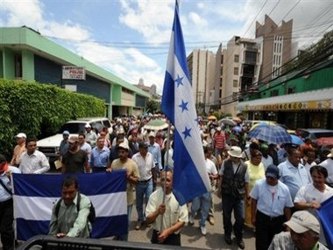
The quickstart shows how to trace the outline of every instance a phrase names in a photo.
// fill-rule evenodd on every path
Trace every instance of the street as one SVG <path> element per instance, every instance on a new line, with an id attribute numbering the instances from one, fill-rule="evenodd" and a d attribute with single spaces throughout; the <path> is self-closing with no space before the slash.
<path id="1" fill-rule="evenodd" d="M 193 226 L 188 225 L 183 228 L 181 238 L 182 242 L 182 246 L 197 248 L 210 249 L 238 249 L 235 240 L 232 245 L 228 245 L 224 242 L 223 227 L 222 218 L 221 203 L 221 199 L 214 194 L 214 205 L 215 211 L 214 215 L 215 223 L 214 225 L 210 225 L 208 220 L 206 224 L 207 232 L 207 236 L 202 236 L 199 227 L 198 221 L 198 217 L 195 218 L 195 222 Z M 129 230 L 129 241 L 134 242 L 150 242 L 152 231 L 152 227 L 139 230 L 134 229 L 136 222 L 137 215 L 134 207 L 132 214 L 132 221 L 131 226 Z M 255 249 L 255 244 L 254 233 L 246 228 L 244 234 L 245 249 Z"/>

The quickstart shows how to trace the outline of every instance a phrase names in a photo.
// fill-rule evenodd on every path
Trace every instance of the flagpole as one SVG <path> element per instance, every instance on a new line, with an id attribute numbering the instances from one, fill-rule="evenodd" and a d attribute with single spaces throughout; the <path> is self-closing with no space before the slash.
<path id="1" fill-rule="evenodd" d="M 170 143 L 170 139 L 171 123 L 168 121 L 167 120 L 169 127 L 168 125 L 167 136 L 166 153 L 166 162 L 164 162 L 163 170 L 164 172 L 165 177 L 163 178 L 166 178 L 166 172 L 165 174 L 166 169 L 166 165 L 167 167 L 169 163 L 169 153 Z M 166 179 L 164 179 L 163 186 L 163 195 L 162 204 L 165 205 L 166 193 L 165 188 L 166 190 Z M 163 226 L 163 213 L 161 216 L 161 221 L 160 232 L 162 232 Z"/>

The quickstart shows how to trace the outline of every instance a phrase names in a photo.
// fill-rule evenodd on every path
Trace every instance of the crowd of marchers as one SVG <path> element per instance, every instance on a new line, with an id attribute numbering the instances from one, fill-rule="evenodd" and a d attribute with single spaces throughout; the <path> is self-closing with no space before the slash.
<path id="1" fill-rule="evenodd" d="M 74 174 L 81 173 L 92 174 L 98 172 L 108 172 L 125 169 L 127 173 L 127 211 L 129 228 L 134 205 L 137 213 L 136 231 L 152 225 L 153 231 L 151 242 L 159 244 L 181 245 L 181 229 L 187 224 L 194 225 L 194 219 L 199 217 L 199 230 L 204 237 L 207 233 L 206 223 L 214 224 L 213 192 L 217 193 L 221 200 L 224 232 L 220 234 L 228 245 L 236 243 L 239 248 L 244 249 L 243 233 L 246 228 L 255 231 L 256 249 L 325 249 L 326 242 L 320 227 L 316 212 L 323 202 L 333 195 L 333 149 L 325 154 L 319 154 L 315 147 L 308 140 L 300 145 L 287 144 L 277 145 L 247 137 L 248 128 L 241 119 L 236 119 L 237 126 L 233 127 L 209 121 L 199 121 L 203 147 L 196 150 L 204 150 L 206 172 L 211 182 L 211 190 L 194 199 L 186 205 L 180 206 L 172 191 L 173 169 L 177 167 L 173 161 L 173 136 L 174 130 L 151 130 L 144 128 L 149 120 L 157 118 L 154 116 L 141 118 L 129 117 L 118 118 L 112 122 L 112 134 L 106 127 L 97 132 L 87 123 L 85 130 L 74 136 L 67 131 L 63 131 L 63 139 L 59 146 L 58 172 L 67 175 L 61 187 L 62 197 L 53 209 L 50 225 L 49 234 L 58 237 L 90 237 L 91 223 L 88 219 L 91 205 L 88 197 L 79 192 L 79 185 Z M 43 174 L 50 170 L 49 161 L 43 153 L 37 150 L 37 138 L 27 138 L 23 132 L 16 135 L 17 144 L 13 150 L 12 159 L 7 161 L 4 156 L 0 154 L 0 229 L 1 239 L 4 249 L 14 249 L 13 208 L 12 191 L 10 173 L 28 173 Z M 128 241 L 128 234 L 114 236 L 118 240 Z"/>

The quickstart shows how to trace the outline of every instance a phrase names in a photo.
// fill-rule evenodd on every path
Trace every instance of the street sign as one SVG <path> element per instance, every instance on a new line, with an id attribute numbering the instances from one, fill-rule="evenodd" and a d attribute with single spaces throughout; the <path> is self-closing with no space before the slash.
<path id="1" fill-rule="evenodd" d="M 62 69 L 62 79 L 79 80 L 85 80 L 86 78 L 85 70 L 83 67 L 71 66 L 63 66 Z"/>

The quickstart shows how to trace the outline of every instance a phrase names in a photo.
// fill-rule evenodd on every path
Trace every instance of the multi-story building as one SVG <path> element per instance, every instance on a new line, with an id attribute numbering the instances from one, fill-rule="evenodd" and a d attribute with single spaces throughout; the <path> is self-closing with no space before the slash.
<path id="1" fill-rule="evenodd" d="M 148 86 L 144 84 L 144 81 L 141 77 L 138 84 L 134 85 L 135 86 L 144 91 L 150 94 L 151 95 L 156 97 L 157 95 L 157 89 L 155 84 L 153 84 L 150 86 Z"/>
<path id="2" fill-rule="evenodd" d="M 196 106 L 199 112 L 200 113 L 205 112 L 205 113 L 209 112 L 212 99 L 212 90 L 214 86 L 215 80 L 215 56 L 213 52 L 206 50 L 195 50 L 188 56 L 187 60 L 189 69 L 190 78 L 191 76 L 193 94 Z"/>
<path id="3" fill-rule="evenodd" d="M 262 48 L 260 40 L 242 38 L 235 36 L 227 43 L 227 48 L 222 50 L 217 57 L 223 59 L 223 63 L 221 62 L 221 72 L 222 72 L 220 84 L 221 99 L 220 97 L 221 111 L 224 113 L 234 115 L 237 113 L 237 101 L 240 93 L 252 91 L 253 87 L 252 84 L 258 81 L 262 58 Z"/>
<path id="4" fill-rule="evenodd" d="M 24 27 L 18 28 L 0 28 L 0 78 L 9 79 L 16 79 L 34 81 L 41 83 L 50 83 L 69 90 L 92 95 L 105 101 L 108 117 L 116 116 L 126 114 L 133 114 L 137 115 L 143 113 L 146 101 L 150 95 L 104 69 L 86 60 L 80 56 L 70 51 L 48 39 L 32 29 Z M 86 76 L 80 80 L 70 79 L 63 78 L 63 66 L 71 66 L 83 68 Z"/>
<path id="5" fill-rule="evenodd" d="M 283 21 L 279 27 L 268 15 L 265 15 L 265 20 L 263 25 L 256 21 L 256 28 L 255 37 L 263 39 L 262 40 L 263 53 L 262 58 L 262 67 L 259 74 L 259 82 L 267 82 L 275 78 L 283 73 L 281 66 L 290 60 L 292 56 L 292 51 L 294 51 L 292 47 L 292 34 L 293 20 L 289 20 L 288 22 Z"/>

